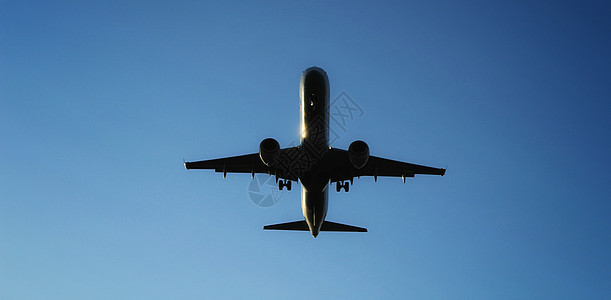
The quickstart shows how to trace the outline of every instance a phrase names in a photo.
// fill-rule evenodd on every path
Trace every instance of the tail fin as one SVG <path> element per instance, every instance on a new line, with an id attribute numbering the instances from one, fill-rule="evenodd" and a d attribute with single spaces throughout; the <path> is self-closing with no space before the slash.
<path id="1" fill-rule="evenodd" d="M 359 227 L 337 223 L 329 221 L 323 221 L 320 231 L 325 231 L 348 232 L 367 232 L 367 229 Z M 309 228 L 305 220 L 299 221 L 277 224 L 264 226 L 263 230 L 282 230 L 305 231 L 309 231 Z"/>

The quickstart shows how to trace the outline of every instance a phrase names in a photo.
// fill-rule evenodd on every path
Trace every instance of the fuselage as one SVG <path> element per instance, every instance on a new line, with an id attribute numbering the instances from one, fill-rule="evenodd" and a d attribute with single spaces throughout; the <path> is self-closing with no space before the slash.
<path id="1" fill-rule="evenodd" d="M 301 185 L 301 204 L 304 217 L 313 236 L 317 236 L 326 217 L 328 205 L 328 195 L 329 175 L 324 163 L 324 159 L 329 149 L 329 81 L 326 73 L 322 68 L 312 67 L 303 72 L 300 83 L 301 148 L 308 162 L 299 178 Z"/>

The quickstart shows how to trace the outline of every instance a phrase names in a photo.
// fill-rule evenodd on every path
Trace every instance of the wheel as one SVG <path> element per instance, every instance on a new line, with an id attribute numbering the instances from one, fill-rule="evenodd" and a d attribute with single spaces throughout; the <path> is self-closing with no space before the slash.
<path id="1" fill-rule="evenodd" d="M 338 183 L 337 181 L 336 186 L 336 191 L 339 192 L 340 192 L 342 187 L 339 181 Z"/>
<path id="2" fill-rule="evenodd" d="M 284 184 L 283 180 L 279 180 L 278 183 L 278 188 L 281 192 L 282 191 L 285 185 Z"/>
<path id="3" fill-rule="evenodd" d="M 350 186 L 348 182 L 345 182 L 343 186 L 344 186 L 344 188 L 345 192 L 349 192 L 349 186 Z"/>
<path id="4" fill-rule="evenodd" d="M 278 187 L 281 192 L 285 186 L 289 192 L 290 191 L 292 187 L 292 181 L 288 180 L 279 180 L 278 183 Z"/>

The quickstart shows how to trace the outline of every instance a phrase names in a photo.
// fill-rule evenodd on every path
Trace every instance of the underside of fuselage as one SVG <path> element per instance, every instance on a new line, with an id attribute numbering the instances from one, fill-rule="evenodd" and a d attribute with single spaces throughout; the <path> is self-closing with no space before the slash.
<path id="1" fill-rule="evenodd" d="M 329 81 L 325 71 L 317 67 L 313 67 L 304 71 L 300 81 L 301 133 L 301 147 L 309 162 L 300 177 L 302 191 L 301 196 L 302 209 L 304 217 L 313 236 L 317 237 L 326 216 L 328 204 L 328 194 L 329 174 L 325 170 L 324 159 L 329 149 Z"/>

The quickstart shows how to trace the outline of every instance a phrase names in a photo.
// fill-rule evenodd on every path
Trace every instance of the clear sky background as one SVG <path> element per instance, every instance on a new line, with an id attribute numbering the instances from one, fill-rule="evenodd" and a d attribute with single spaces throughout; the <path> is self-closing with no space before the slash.
<path id="1" fill-rule="evenodd" d="M 288 298 L 543 299 L 603 299 L 611 296 L 610 112 L 611 88 L 611 7 L 608 1 L 525 1 L 521 2 L 433 1 L 372 3 L 324 1 L 272 1 L 262 4 L 155 1 L 1 1 L 0 12 L 0 299 L 117 299 Z M 333 147 L 346 148 L 355 138 L 367 141 L 373 155 L 449 169 L 446 176 L 418 176 L 404 184 L 397 178 L 360 178 L 348 193 L 331 191 L 328 220 L 367 227 L 368 234 L 322 232 L 315 240 L 308 232 L 263 232 L 263 225 L 302 219 L 298 189 L 284 193 L 276 205 L 265 208 L 254 205 L 248 198 L 249 175 L 227 175 L 201 170 L 185 171 L 181 162 L 258 152 L 259 141 L 273 136 L 285 147 L 298 140 L 299 124 L 298 85 L 302 70 L 315 65 L 328 71 L 332 99 L 344 91 L 363 109 L 363 115 L 350 120 Z"/>

